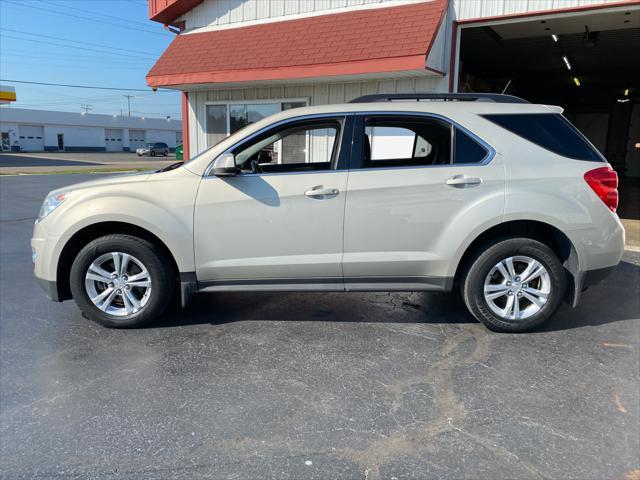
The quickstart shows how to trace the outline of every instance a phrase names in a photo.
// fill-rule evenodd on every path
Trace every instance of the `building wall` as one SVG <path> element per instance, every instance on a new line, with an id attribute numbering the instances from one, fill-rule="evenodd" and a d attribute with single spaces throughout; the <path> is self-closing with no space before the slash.
<path id="1" fill-rule="evenodd" d="M 185 21 L 186 30 L 205 27 L 236 27 L 248 24 L 273 20 L 282 20 L 296 17 L 330 13 L 343 9 L 353 9 L 382 7 L 420 2 L 425 0 L 205 0 L 177 20 Z M 452 18 L 462 20 L 561 9 L 620 2 L 620 0 L 451 0 L 453 12 Z"/>
<path id="2" fill-rule="evenodd" d="M 180 120 L 167 120 L 159 118 L 128 117 L 94 114 L 83 115 L 78 113 L 12 108 L 0 108 L 0 131 L 10 133 L 11 148 L 25 150 L 24 145 L 20 145 L 19 130 L 19 125 L 31 125 L 35 127 L 43 127 L 44 144 L 41 149 L 52 151 L 58 151 L 57 134 L 64 134 L 64 149 L 70 151 L 101 151 L 106 149 L 106 130 L 117 131 L 116 137 L 121 139 L 117 144 L 119 150 L 129 151 L 129 130 L 144 131 L 145 142 L 165 142 L 172 151 L 176 146 L 177 132 L 181 132 L 182 124 Z"/>
<path id="3" fill-rule="evenodd" d="M 411 3 L 411 0 L 295 0 L 206 0 L 178 19 L 185 21 L 187 29 L 198 28 L 208 26 L 219 26 L 230 25 L 239 26 L 245 23 L 271 19 L 285 19 L 293 16 L 317 13 L 329 13 L 333 10 L 349 7 L 359 7 L 364 5 Z"/>
<path id="4" fill-rule="evenodd" d="M 620 3 L 620 0 L 488 0 L 484 1 L 474 0 L 451 0 L 455 14 L 456 20 L 464 20 L 498 16 L 519 14 L 540 11 L 558 10 L 570 8 L 590 6 L 596 6 L 611 3 Z"/>
<path id="5" fill-rule="evenodd" d="M 189 92 L 189 126 L 190 156 L 195 156 L 207 148 L 205 119 L 206 119 L 205 107 L 207 103 L 215 103 L 240 102 L 250 100 L 270 100 L 307 99 L 309 105 L 318 105 L 344 103 L 361 95 L 381 93 L 410 92 L 435 92 L 442 85 L 443 79 L 436 77 L 426 77 L 410 78 L 403 79 L 342 83 L 330 83 L 307 85 L 280 86 L 227 89 L 205 90 Z"/>
<path id="6" fill-rule="evenodd" d="M 68 150 L 104 150 L 105 146 L 105 129 L 98 127 L 79 127 L 60 125 L 45 125 L 44 130 L 45 150 L 57 151 L 58 147 L 57 134 L 64 134 L 64 147 Z"/>

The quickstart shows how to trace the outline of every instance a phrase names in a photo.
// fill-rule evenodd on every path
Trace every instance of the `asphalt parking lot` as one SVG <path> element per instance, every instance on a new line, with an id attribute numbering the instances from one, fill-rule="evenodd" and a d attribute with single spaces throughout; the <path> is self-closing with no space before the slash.
<path id="1" fill-rule="evenodd" d="M 48 190 L 93 177 L 86 175 L 0 177 L 0 477 L 5 478 L 180 479 L 427 479 L 639 479 L 640 470 L 640 253 L 628 251 L 615 274 L 586 293 L 579 308 L 564 307 L 542 331 L 522 335 L 494 334 L 473 320 L 455 294 L 349 294 L 327 293 L 212 294 L 200 297 L 189 311 L 169 314 L 161 323 L 139 330 L 108 330 L 83 318 L 72 301 L 59 304 L 47 301 L 33 278 L 29 240 L 39 205 Z"/>
<path id="2" fill-rule="evenodd" d="M 23 155 L 18 156 L 14 154 L 0 154 L 0 167 L 18 167 L 23 166 L 36 167 L 79 166 L 93 165 L 93 163 L 73 160 L 67 160 L 60 158 L 48 158 Z"/>
<path id="3" fill-rule="evenodd" d="M 35 173 L 58 173 L 66 171 L 73 173 L 113 170 L 123 170 L 158 169 L 175 162 L 175 154 L 172 153 L 166 157 L 162 156 L 156 157 L 143 156 L 139 157 L 134 153 L 128 152 L 1 152 L 0 157 L 0 175 Z"/>

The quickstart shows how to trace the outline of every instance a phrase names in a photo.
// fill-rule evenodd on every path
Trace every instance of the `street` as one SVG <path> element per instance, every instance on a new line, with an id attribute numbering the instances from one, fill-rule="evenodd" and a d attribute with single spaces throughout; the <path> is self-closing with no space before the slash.
<path id="1" fill-rule="evenodd" d="M 1 478 L 182 479 L 212 478 L 347 479 L 638 479 L 640 474 L 640 252 L 628 250 L 614 274 L 585 293 L 577 309 L 565 306 L 538 332 L 516 335 L 491 333 L 468 314 L 457 293 L 224 293 L 201 295 L 187 311 L 170 313 L 160 322 L 139 330 L 109 330 L 83 318 L 73 302 L 48 302 L 33 276 L 29 241 L 37 212 L 47 191 L 96 177 L 91 175 L 0 176 L 0 436 Z"/>

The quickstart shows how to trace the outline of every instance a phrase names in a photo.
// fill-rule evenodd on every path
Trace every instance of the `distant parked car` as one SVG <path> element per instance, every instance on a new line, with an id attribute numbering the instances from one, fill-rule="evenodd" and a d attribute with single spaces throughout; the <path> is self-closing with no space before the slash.
<path id="1" fill-rule="evenodd" d="M 169 148 L 167 144 L 162 142 L 157 142 L 153 143 L 148 143 L 145 147 L 136 149 L 137 156 L 144 156 L 148 155 L 152 157 L 159 155 L 167 156 L 169 152 Z"/>

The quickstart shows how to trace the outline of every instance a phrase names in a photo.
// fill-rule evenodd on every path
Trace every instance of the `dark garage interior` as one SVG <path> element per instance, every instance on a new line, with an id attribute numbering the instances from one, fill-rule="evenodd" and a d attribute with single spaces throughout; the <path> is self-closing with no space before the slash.
<path id="1" fill-rule="evenodd" d="M 565 109 L 565 116 L 575 124 L 607 158 L 621 177 L 623 201 L 620 208 L 638 208 L 640 201 L 636 193 L 640 179 L 640 9 L 616 9 L 610 12 L 600 10 L 505 23 L 461 28 L 459 77 L 458 92 L 486 91 L 510 93 L 524 98 L 531 102 L 558 105 Z"/>

